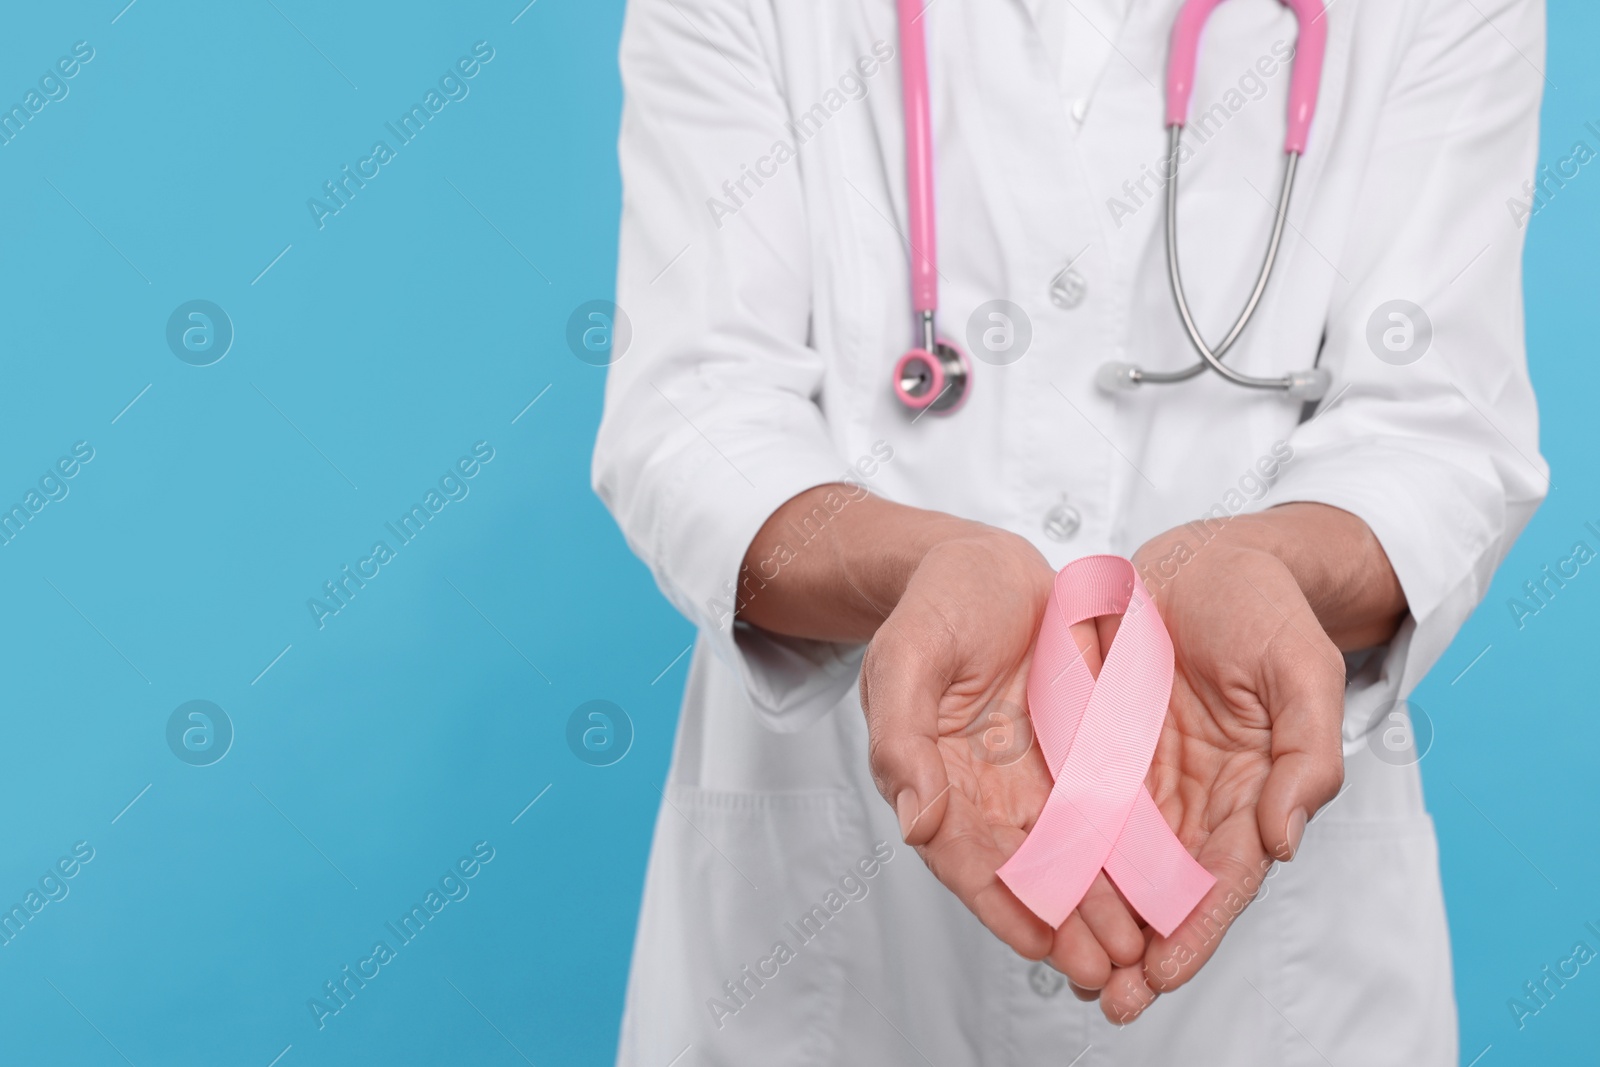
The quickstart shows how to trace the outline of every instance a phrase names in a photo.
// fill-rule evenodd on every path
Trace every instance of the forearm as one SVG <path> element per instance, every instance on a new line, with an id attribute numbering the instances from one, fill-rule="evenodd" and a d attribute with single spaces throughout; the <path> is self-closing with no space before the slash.
<path id="1" fill-rule="evenodd" d="M 774 633 L 831 641 L 866 641 L 898 602 L 913 572 L 930 550 L 943 542 L 990 537 L 999 531 L 942 513 L 903 506 L 873 496 L 857 486 L 838 484 L 814 487 L 790 499 L 765 522 L 748 549 L 740 573 L 737 617 Z"/>
<path id="2" fill-rule="evenodd" d="M 1407 612 L 1407 603 L 1402 588 L 1379 541 L 1364 521 L 1351 513 L 1324 504 L 1292 503 L 1232 519 L 1217 535 L 1214 544 L 1264 551 L 1281 561 L 1295 579 L 1324 630 L 1341 650 L 1350 651 L 1379 645 L 1392 637 Z"/>
<path id="3" fill-rule="evenodd" d="M 912 574 L 931 550 L 950 541 L 1020 541 L 991 527 L 938 512 L 899 505 L 871 495 L 858 487 L 835 484 L 815 487 L 790 499 L 765 522 L 746 552 L 737 589 L 738 618 L 775 633 L 829 641 L 868 641 L 897 602 Z M 1407 611 L 1405 596 L 1378 540 L 1360 518 L 1339 509 L 1314 503 L 1293 503 L 1229 520 L 1200 554 L 1216 558 L 1215 546 L 1266 552 L 1282 562 L 1295 579 L 1325 631 L 1342 651 L 1370 647 L 1390 639 Z M 1034 555 L 1009 544 L 995 554 L 1004 563 Z M 1156 538 L 1140 555 L 1161 556 L 1163 538 Z"/>

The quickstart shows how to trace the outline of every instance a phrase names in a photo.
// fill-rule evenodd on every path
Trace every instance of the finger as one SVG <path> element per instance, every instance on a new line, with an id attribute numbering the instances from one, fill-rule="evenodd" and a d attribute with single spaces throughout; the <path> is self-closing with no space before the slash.
<path id="1" fill-rule="evenodd" d="M 869 766 L 879 791 L 895 810 L 903 841 L 917 847 L 932 839 L 946 815 L 950 781 L 936 742 L 939 701 L 947 685 L 938 665 L 938 656 L 929 659 L 931 644 L 921 648 L 895 624 L 893 615 L 873 640 L 863 665 L 859 692 L 869 731 Z"/>
<path id="2" fill-rule="evenodd" d="M 1096 629 L 1097 640 L 1103 662 L 1104 656 L 1109 650 L 1122 621 L 1123 615 L 1107 615 L 1096 617 L 1092 622 Z M 1098 665 L 1094 669 L 1098 676 Z"/>
<path id="3" fill-rule="evenodd" d="M 1074 911 L 1055 933 L 1054 940 L 1048 959 L 1053 967 L 1067 976 L 1072 983 L 1085 990 L 1097 990 L 1104 986 L 1111 974 L 1112 966 L 1110 958 L 1095 936 L 1089 929 L 1080 913 Z"/>
<path id="4" fill-rule="evenodd" d="M 1102 871 L 1096 878 L 1078 908 L 1086 929 L 1092 934 L 1112 963 L 1124 967 L 1136 964 L 1144 957 L 1145 937 L 1125 900 Z"/>
<path id="5" fill-rule="evenodd" d="M 1153 1003 L 1159 994 L 1146 981 L 1143 968 L 1139 966 L 1114 969 L 1100 995 L 1100 1007 L 1105 1018 L 1117 1026 L 1126 1025 L 1134 1021 Z"/>
<path id="6" fill-rule="evenodd" d="M 1100 989 L 1086 989 L 1078 986 L 1069 980 L 1068 987 L 1076 999 L 1083 1002 L 1093 1002 L 1098 1000 L 1102 995 Z"/>
<path id="7" fill-rule="evenodd" d="M 1103 625 L 1109 617 L 1100 617 L 1085 620 L 1071 625 L 1070 630 L 1073 640 L 1092 676 L 1097 677 L 1104 660 L 1104 649 L 1108 647 L 1110 640 L 1103 635 Z"/>
<path id="8" fill-rule="evenodd" d="M 1209 836 L 1196 859 L 1216 878 L 1216 884 L 1169 938 L 1153 934 L 1146 951 L 1142 970 L 1145 981 L 1153 991 L 1166 993 L 1188 982 L 1209 960 L 1234 922 L 1254 897 L 1272 868 L 1272 860 L 1261 844 L 1254 817 L 1247 807 L 1227 818 Z"/>
<path id="9" fill-rule="evenodd" d="M 1342 725 L 1344 705 L 1344 676 L 1339 652 L 1304 607 L 1309 621 L 1288 616 L 1290 623 L 1269 646 L 1265 660 L 1264 701 L 1271 716 L 1272 767 L 1257 805 L 1260 838 L 1268 852 L 1279 860 L 1292 860 L 1309 818 L 1337 795 L 1343 781 Z"/>
<path id="10" fill-rule="evenodd" d="M 1054 931 L 1035 915 L 1000 880 L 996 873 L 1007 857 L 996 842 L 992 830 L 973 801 L 959 790 L 950 790 L 942 804 L 944 813 L 936 833 L 917 850 L 930 870 L 993 934 L 1026 959 L 1041 960 L 1052 950 Z"/>

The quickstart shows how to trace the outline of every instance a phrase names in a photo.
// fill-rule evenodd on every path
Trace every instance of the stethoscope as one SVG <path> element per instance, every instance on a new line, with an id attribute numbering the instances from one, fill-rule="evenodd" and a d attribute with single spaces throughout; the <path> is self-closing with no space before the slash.
<path id="1" fill-rule="evenodd" d="M 1128 391 L 1146 383 L 1165 384 L 1189 380 L 1209 368 L 1238 386 L 1279 391 L 1291 398 L 1312 402 L 1327 394 L 1330 373 L 1317 367 L 1276 377 L 1259 377 L 1240 372 L 1221 361 L 1258 309 L 1277 257 L 1299 160 L 1304 151 L 1316 105 L 1326 38 L 1323 0 L 1280 0 L 1295 13 L 1299 30 L 1290 83 L 1284 169 L 1270 239 L 1256 282 L 1237 320 L 1219 343 L 1212 347 L 1202 338 L 1188 304 L 1179 266 L 1177 232 L 1178 154 L 1194 82 L 1200 35 L 1205 21 L 1222 0 L 1185 0 L 1172 29 L 1167 70 L 1165 121 L 1169 131 L 1168 178 L 1165 194 L 1165 240 L 1168 275 L 1173 297 L 1189 340 L 1201 359 L 1182 371 L 1149 371 L 1130 363 L 1108 362 L 1098 369 L 1095 382 L 1105 391 Z M 939 336 L 936 327 L 938 291 L 930 102 L 925 35 L 918 21 L 924 12 L 923 0 L 897 0 L 905 123 L 908 214 L 910 228 L 912 305 L 921 344 L 902 355 L 893 371 L 893 388 L 900 401 L 912 411 L 951 412 L 960 406 L 969 393 L 972 367 L 962 350 Z"/>

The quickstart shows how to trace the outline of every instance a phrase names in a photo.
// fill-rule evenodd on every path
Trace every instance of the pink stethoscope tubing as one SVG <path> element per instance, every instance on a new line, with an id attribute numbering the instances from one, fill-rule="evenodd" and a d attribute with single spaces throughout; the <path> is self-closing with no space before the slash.
<path id="1" fill-rule="evenodd" d="M 1295 14 L 1299 28 L 1289 93 L 1288 120 L 1284 152 L 1299 155 L 1304 153 L 1317 102 L 1326 42 L 1325 8 L 1322 0 L 1279 0 Z M 1166 125 L 1180 127 L 1186 124 L 1198 57 L 1200 35 L 1206 21 L 1223 0 L 1186 0 L 1177 17 L 1171 33 L 1166 82 Z"/>
<path id="2" fill-rule="evenodd" d="M 972 373 L 964 353 L 936 337 L 938 283 L 931 106 L 925 33 L 920 21 L 925 8 L 920 0 L 896 0 L 902 71 L 912 308 L 918 325 L 920 345 L 906 352 L 895 364 L 892 380 L 895 396 L 911 411 L 953 412 L 965 400 Z M 1322 0 L 1280 0 L 1295 14 L 1299 29 L 1290 87 L 1284 150 L 1289 158 L 1279 206 L 1279 224 L 1249 303 L 1224 342 L 1212 349 L 1201 339 L 1193 323 L 1174 268 L 1174 294 L 1192 342 L 1204 358 L 1188 371 L 1154 374 L 1123 363 L 1107 364 L 1096 378 L 1107 389 L 1130 389 L 1144 382 L 1183 381 L 1209 366 L 1237 385 L 1279 389 L 1297 398 L 1316 399 L 1325 393 L 1329 376 L 1318 368 L 1277 378 L 1252 378 L 1221 364 L 1221 355 L 1248 323 L 1263 293 L 1274 261 L 1297 158 L 1304 152 L 1317 102 L 1326 43 L 1325 9 Z M 1223 0 L 1184 0 L 1171 32 L 1165 94 L 1165 120 L 1174 142 L 1187 119 L 1203 25 Z M 1175 221 L 1171 200 L 1176 187 L 1175 173 L 1169 187 L 1169 258 L 1175 258 Z"/>
<path id="3" fill-rule="evenodd" d="M 911 282 L 913 309 L 917 314 L 936 312 L 938 304 L 936 229 L 934 215 L 934 169 L 931 122 L 931 106 L 925 34 L 918 21 L 923 13 L 919 0 L 896 0 L 900 35 L 905 135 L 907 192 L 911 251 Z"/>
<path id="4" fill-rule="evenodd" d="M 919 21 L 924 10 L 917 0 L 896 0 L 901 60 L 904 113 L 912 305 L 920 332 L 920 346 L 907 351 L 897 362 L 891 379 L 897 398 L 911 411 L 953 412 L 966 399 L 971 367 L 961 350 L 937 338 L 936 321 L 938 302 L 937 244 L 934 210 L 934 172 L 930 96 L 925 35 Z"/>

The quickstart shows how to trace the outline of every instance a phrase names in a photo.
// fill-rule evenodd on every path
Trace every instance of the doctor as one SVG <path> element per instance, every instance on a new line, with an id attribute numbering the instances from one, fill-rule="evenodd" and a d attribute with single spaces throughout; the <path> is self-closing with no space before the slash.
<path id="1" fill-rule="evenodd" d="M 1226 365 L 1257 378 L 1327 371 L 1319 400 L 1236 386 L 1210 370 L 1182 383 L 1107 391 L 1103 363 L 1178 371 L 1197 359 L 1169 288 L 1164 235 L 1167 176 L 1177 170 L 1181 262 L 1196 330 L 1215 345 L 1249 296 L 1274 226 L 1290 80 L 1303 27 L 1275 0 L 1226 0 L 1206 22 L 1180 151 L 1169 156 L 1162 84 L 1178 0 L 933 0 L 917 19 L 927 44 L 938 249 L 933 261 L 909 221 L 901 43 L 892 1 L 631 0 L 623 37 L 622 220 L 617 300 L 632 333 L 609 373 L 594 485 L 668 596 L 700 629 L 646 879 L 618 1059 L 630 1067 L 763 1064 L 1108 1065 L 1456 1064 L 1456 1015 L 1436 847 L 1401 703 L 1447 646 L 1548 487 L 1521 335 L 1521 232 L 1506 208 L 1534 171 L 1544 15 L 1537 1 L 1340 0 L 1327 11 L 1320 93 L 1270 284 Z M 1147 788 L 1218 885 L 1170 939 L 1143 928 L 1104 877 L 1058 930 L 1036 920 L 994 874 L 1040 811 L 1051 780 L 1028 730 L 1022 682 L 1054 568 L 1102 551 L 1133 556 L 1175 643 L 1177 680 Z M 907 404 L 899 357 L 922 343 L 912 278 L 936 261 L 939 337 L 967 353 L 960 403 L 938 411 Z M 1077 628 L 1091 662 L 1115 639 L 1113 618 Z"/>

